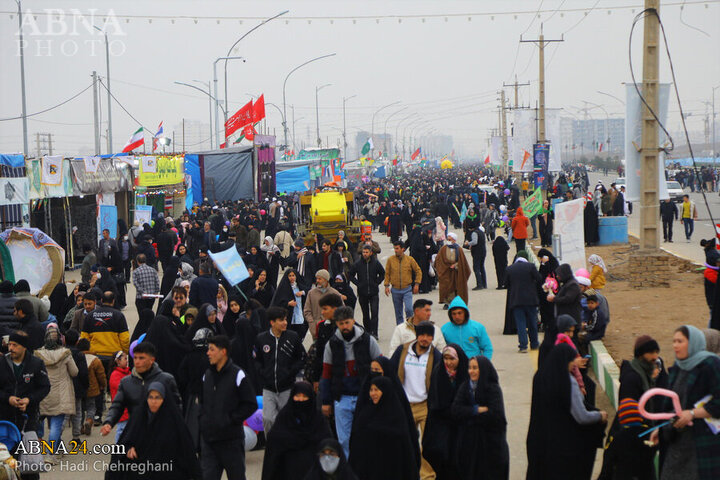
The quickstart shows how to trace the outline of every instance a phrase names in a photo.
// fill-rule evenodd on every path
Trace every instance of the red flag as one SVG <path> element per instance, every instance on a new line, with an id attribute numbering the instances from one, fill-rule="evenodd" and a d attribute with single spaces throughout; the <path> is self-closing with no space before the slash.
<path id="1" fill-rule="evenodd" d="M 599 143 L 599 150 L 597 151 L 602 152 L 603 150 L 604 143 L 603 145 L 603 143 Z"/>
<path id="2" fill-rule="evenodd" d="M 420 147 L 416 149 L 411 156 L 411 160 L 413 160 L 414 161 L 421 152 L 421 148 Z"/>
<path id="3" fill-rule="evenodd" d="M 252 108 L 252 123 L 256 123 L 262 120 L 265 116 L 265 109 L 264 94 L 257 99 Z"/>
<path id="4" fill-rule="evenodd" d="M 231 117 L 225 122 L 225 136 L 226 138 L 231 135 L 239 129 L 243 128 L 247 125 L 252 122 L 253 108 L 252 100 L 251 100 Z"/>
<path id="5" fill-rule="evenodd" d="M 393 160 L 393 166 L 397 166 L 398 160 L 397 155 Z"/>
<path id="6" fill-rule="evenodd" d="M 227 146 L 227 142 L 223 143 L 222 143 L 219 148 L 222 149 L 226 148 Z"/>
<path id="7" fill-rule="evenodd" d="M 255 133 L 256 133 L 252 124 L 247 124 L 244 128 L 243 134 L 247 140 L 252 141 L 254 138 Z"/>
<path id="8" fill-rule="evenodd" d="M 490 163 L 490 157 L 489 155 L 485 158 L 484 163 L 486 165 Z"/>
<path id="9" fill-rule="evenodd" d="M 520 168 L 521 172 L 522 171 L 526 162 L 530 157 L 531 155 L 530 153 L 523 149 L 523 159 Z"/>

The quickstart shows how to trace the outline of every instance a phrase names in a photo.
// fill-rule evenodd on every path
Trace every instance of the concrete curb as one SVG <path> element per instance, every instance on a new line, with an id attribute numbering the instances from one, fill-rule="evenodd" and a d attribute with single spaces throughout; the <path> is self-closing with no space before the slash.
<path id="1" fill-rule="evenodd" d="M 596 375 L 598 381 L 608 397 L 611 403 L 616 410 L 619 402 L 618 398 L 619 390 L 619 369 L 603 344 L 600 340 L 590 342 L 590 351 L 592 355 L 591 361 L 591 365 Z"/>

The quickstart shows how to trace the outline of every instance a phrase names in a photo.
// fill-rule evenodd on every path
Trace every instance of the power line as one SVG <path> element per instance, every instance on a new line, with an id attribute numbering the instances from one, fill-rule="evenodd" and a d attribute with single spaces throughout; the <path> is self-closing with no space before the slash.
<path id="1" fill-rule="evenodd" d="M 100 78 L 99 80 L 98 80 L 100 84 L 108 93 L 112 98 L 128 116 L 129 116 L 139 125 L 146 131 L 151 132 L 151 130 L 150 130 L 146 127 L 129 112 L 124 106 L 107 88 L 104 84 Z"/>
<path id="2" fill-rule="evenodd" d="M 25 116 L 27 118 L 38 115 L 42 114 L 60 107 L 68 103 L 78 97 L 83 93 L 93 87 L 93 81 L 88 87 L 87 87 L 82 90 L 75 95 L 64 101 L 54 106 Z M 1 117 L 0 121 L 8 121 L 22 119 L 24 116 L 16 116 L 18 117 L 2 118 Z"/>

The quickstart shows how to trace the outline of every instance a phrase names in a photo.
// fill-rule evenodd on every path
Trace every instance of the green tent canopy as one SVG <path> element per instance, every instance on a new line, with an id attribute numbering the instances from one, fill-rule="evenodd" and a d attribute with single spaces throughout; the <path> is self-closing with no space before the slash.
<path id="1" fill-rule="evenodd" d="M 8 248 L 2 239 L 0 239 L 0 280 L 8 280 L 15 283 L 14 272 L 10 252 Z"/>

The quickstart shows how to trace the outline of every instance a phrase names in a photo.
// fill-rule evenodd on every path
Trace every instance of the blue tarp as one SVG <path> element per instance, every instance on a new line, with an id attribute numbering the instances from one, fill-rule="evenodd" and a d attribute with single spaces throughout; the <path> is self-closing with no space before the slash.
<path id="1" fill-rule="evenodd" d="M 380 166 L 382 167 L 377 168 L 374 174 L 375 177 L 378 178 L 384 178 L 386 177 L 386 173 L 385 166 Z"/>
<path id="2" fill-rule="evenodd" d="M 311 184 L 309 170 L 307 166 L 305 166 L 277 172 L 276 177 L 276 188 L 277 192 L 286 192 L 305 191 L 309 189 Z"/>
<path id="3" fill-rule="evenodd" d="M 190 211 L 194 202 L 201 204 L 202 202 L 202 181 L 199 163 L 199 156 L 195 154 L 185 154 L 185 173 L 190 182 L 186 194 L 186 209 Z"/>
<path id="4" fill-rule="evenodd" d="M 5 165 L 13 168 L 24 167 L 25 165 L 24 155 L 18 154 L 0 154 L 0 165 Z"/>

